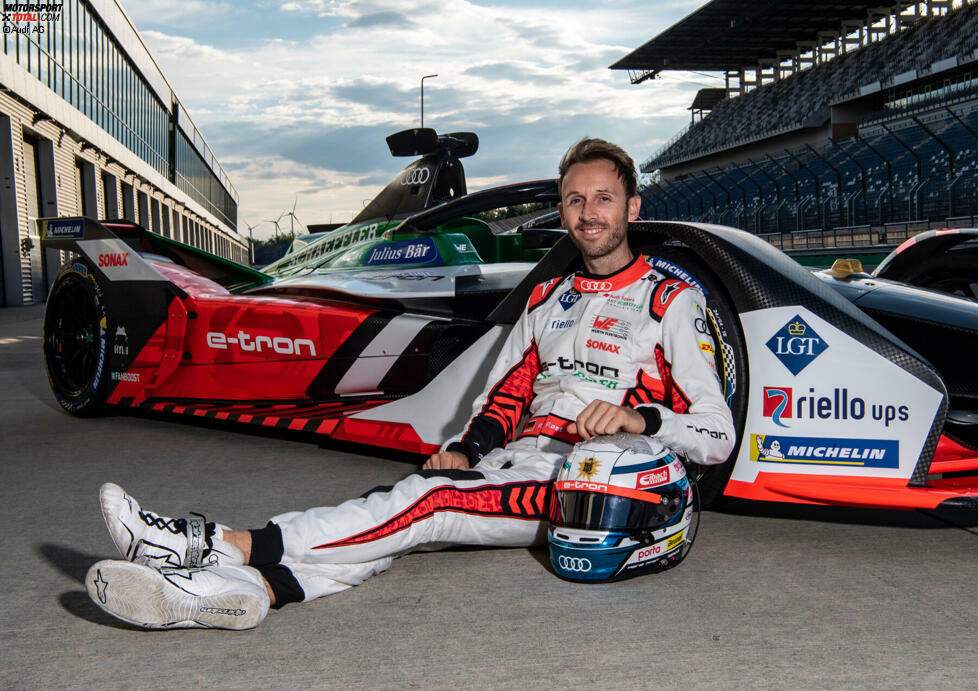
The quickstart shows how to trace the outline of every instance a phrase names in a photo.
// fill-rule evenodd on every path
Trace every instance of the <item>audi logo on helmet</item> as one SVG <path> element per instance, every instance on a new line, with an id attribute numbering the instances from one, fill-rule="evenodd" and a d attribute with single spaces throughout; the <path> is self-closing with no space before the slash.
<path id="1" fill-rule="evenodd" d="M 608 291 L 613 289 L 613 283 L 608 281 L 597 281 L 584 279 L 586 280 L 581 280 L 580 285 L 581 290 L 592 292 L 601 291 Z"/>
<path id="2" fill-rule="evenodd" d="M 430 177 L 430 169 L 426 167 L 418 167 L 406 173 L 401 181 L 401 185 L 418 185 L 426 183 Z"/>
<path id="3" fill-rule="evenodd" d="M 568 571 L 585 573 L 590 571 L 592 567 L 590 560 L 585 558 L 571 557 L 564 555 L 560 555 L 558 561 L 560 568 Z"/>

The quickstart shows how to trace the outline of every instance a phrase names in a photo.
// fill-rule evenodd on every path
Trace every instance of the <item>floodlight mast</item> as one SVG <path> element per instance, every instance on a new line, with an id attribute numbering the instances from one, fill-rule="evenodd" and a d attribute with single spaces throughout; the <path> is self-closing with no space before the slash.
<path id="1" fill-rule="evenodd" d="M 438 76 L 438 74 L 429 74 L 422 77 L 420 82 L 421 86 L 420 111 L 421 127 L 424 128 L 424 80 L 428 78 L 433 78 Z"/>

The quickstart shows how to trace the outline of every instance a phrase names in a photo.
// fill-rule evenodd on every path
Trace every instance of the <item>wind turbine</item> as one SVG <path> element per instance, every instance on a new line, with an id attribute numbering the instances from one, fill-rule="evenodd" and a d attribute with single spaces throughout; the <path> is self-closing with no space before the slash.
<path id="1" fill-rule="evenodd" d="M 254 262 L 254 258 L 253 254 L 254 252 L 254 241 L 253 230 L 260 225 L 263 221 L 253 224 L 248 223 L 247 219 L 244 219 L 247 228 L 249 233 L 249 264 Z"/>
<path id="2" fill-rule="evenodd" d="M 259 226 L 264 221 L 260 221 L 256 224 L 252 224 L 248 223 L 247 219 L 242 219 L 245 221 L 245 225 L 249 233 L 249 237 L 253 243 L 254 242 L 253 237 L 253 230 Z"/>
<path id="3" fill-rule="evenodd" d="M 285 215 L 284 211 L 276 220 L 267 219 L 263 222 L 268 222 L 273 224 L 275 228 L 275 236 L 279 236 L 281 234 L 280 223 L 281 218 Z"/>
<path id="4" fill-rule="evenodd" d="M 295 234 L 294 225 L 296 221 L 299 221 L 301 227 L 303 224 L 294 213 L 297 205 L 297 197 L 296 195 L 291 211 L 286 212 L 282 215 L 290 216 L 290 224 L 293 241 L 295 238 Z"/>

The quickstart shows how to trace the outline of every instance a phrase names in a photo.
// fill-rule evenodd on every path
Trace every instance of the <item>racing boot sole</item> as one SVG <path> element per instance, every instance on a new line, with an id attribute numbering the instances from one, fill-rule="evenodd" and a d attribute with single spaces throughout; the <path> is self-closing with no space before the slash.
<path id="1" fill-rule="evenodd" d="M 86 577 L 86 586 L 90 597 L 102 610 L 123 621 L 144 629 L 211 628 L 239 630 L 254 628 L 263 620 L 269 610 L 269 598 L 258 572 L 248 567 L 209 567 L 201 569 L 158 569 L 142 564 L 118 560 L 104 560 L 92 565 Z"/>

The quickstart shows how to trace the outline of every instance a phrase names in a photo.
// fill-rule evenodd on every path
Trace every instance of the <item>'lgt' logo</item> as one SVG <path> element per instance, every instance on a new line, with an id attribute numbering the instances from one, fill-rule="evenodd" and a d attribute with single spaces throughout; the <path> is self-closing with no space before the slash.
<path id="1" fill-rule="evenodd" d="M 767 341 L 766 345 L 777 358 L 795 376 L 806 367 L 825 350 L 829 347 L 812 327 L 805 322 L 800 316 L 796 315 Z"/>
<path id="2" fill-rule="evenodd" d="M 573 288 L 571 288 L 559 297 L 558 302 L 565 311 L 567 310 L 580 300 L 581 294 Z"/>

